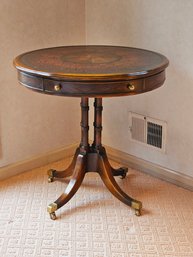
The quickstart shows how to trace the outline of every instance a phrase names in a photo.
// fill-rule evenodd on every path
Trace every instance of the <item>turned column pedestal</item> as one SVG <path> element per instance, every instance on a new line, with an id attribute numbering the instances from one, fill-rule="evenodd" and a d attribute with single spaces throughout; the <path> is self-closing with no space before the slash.
<path id="1" fill-rule="evenodd" d="M 89 107 L 88 102 L 88 98 L 82 96 L 81 101 L 81 140 L 80 145 L 77 149 L 71 164 L 66 170 L 62 171 L 57 171 L 52 169 L 48 171 L 48 181 L 53 182 L 55 178 L 59 179 L 71 176 L 70 181 L 64 193 L 54 202 L 49 205 L 47 209 L 50 215 L 51 219 L 56 219 L 55 211 L 61 207 L 69 201 L 77 191 L 80 186 L 81 185 L 85 175 L 88 172 L 97 172 L 100 176 L 102 180 L 111 193 L 121 201 L 127 205 L 135 209 L 135 214 L 139 217 L 142 206 L 142 203 L 132 198 L 122 191 L 113 176 L 120 176 L 123 178 L 125 178 L 129 168 L 122 167 L 118 169 L 114 169 L 109 163 L 105 149 L 101 143 L 102 119 L 102 98 L 95 98 L 94 105 L 94 138 L 93 143 L 90 147 L 89 143 L 88 130 L 89 132 L 88 117 Z"/>

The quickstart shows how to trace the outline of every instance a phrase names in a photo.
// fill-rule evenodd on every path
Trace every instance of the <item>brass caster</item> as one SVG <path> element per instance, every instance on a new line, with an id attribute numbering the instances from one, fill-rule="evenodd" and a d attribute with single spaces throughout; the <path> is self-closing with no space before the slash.
<path id="1" fill-rule="evenodd" d="M 135 215 L 137 216 L 141 216 L 141 210 L 135 209 Z"/>
<path id="2" fill-rule="evenodd" d="M 50 217 L 52 220 L 56 220 L 56 216 L 55 212 L 51 213 L 50 212 Z"/>
<path id="3" fill-rule="evenodd" d="M 142 203 L 140 201 L 134 200 L 133 199 L 131 206 L 135 211 L 135 215 L 137 216 L 141 216 Z"/>
<path id="4" fill-rule="evenodd" d="M 52 177 L 48 177 L 48 183 L 52 183 L 53 182 L 53 178 Z"/>
<path id="5" fill-rule="evenodd" d="M 55 170 L 51 169 L 50 170 L 49 169 L 47 173 L 48 175 L 48 183 L 50 183 L 54 181 L 54 174 Z"/>

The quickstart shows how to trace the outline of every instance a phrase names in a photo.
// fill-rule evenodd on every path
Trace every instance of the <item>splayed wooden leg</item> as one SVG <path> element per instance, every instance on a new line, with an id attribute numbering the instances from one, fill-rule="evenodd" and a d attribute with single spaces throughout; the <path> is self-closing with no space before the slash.
<path id="1" fill-rule="evenodd" d="M 140 216 L 142 207 L 142 203 L 139 201 L 134 199 L 129 196 L 124 192 L 122 190 L 117 183 L 114 178 L 111 170 L 105 156 L 105 151 L 99 154 L 99 171 L 98 171 L 104 183 L 109 190 L 114 196 L 127 205 L 135 209 L 135 214 L 138 216 Z"/>
<path id="2" fill-rule="evenodd" d="M 76 151 L 76 152 L 71 163 L 68 168 L 62 171 L 58 171 L 53 169 L 48 170 L 47 175 L 48 173 L 48 182 L 50 183 L 54 181 L 54 178 L 65 178 L 71 176 L 73 172 L 75 165 L 77 157 L 79 152 L 79 147 Z"/>
<path id="3" fill-rule="evenodd" d="M 77 158 L 74 170 L 72 176 L 68 185 L 65 191 L 55 202 L 50 204 L 47 209 L 50 215 L 51 220 L 56 218 L 55 211 L 60 208 L 64 205 L 72 198 L 79 188 L 83 180 L 85 175 L 85 171 L 86 159 L 84 155 L 80 154 L 77 157 Z"/>
<path id="4" fill-rule="evenodd" d="M 103 154 L 103 159 L 106 165 L 106 168 L 108 165 L 108 169 L 112 171 L 110 172 L 114 175 L 112 176 L 120 176 L 123 180 L 126 176 L 128 171 L 128 168 L 126 167 L 121 167 L 117 169 L 115 169 L 110 165 L 106 152 L 105 148 L 103 146 L 102 150 Z"/>

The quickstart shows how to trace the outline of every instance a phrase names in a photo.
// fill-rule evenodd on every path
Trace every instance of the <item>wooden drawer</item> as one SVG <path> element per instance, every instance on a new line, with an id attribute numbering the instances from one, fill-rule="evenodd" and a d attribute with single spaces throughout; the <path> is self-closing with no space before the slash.
<path id="1" fill-rule="evenodd" d="M 49 78 L 39 77 L 35 76 L 24 73 L 19 73 L 19 81 L 24 85 L 34 90 L 42 91 L 44 93 L 65 96 L 70 96 L 79 97 L 83 96 L 92 97 L 105 97 L 112 96 L 133 95 L 143 93 L 154 89 L 160 86 L 164 83 L 165 77 L 165 73 L 163 70 L 162 72 L 145 78 L 123 81 L 116 81 L 110 82 L 106 81 L 104 82 L 100 81 L 92 82 L 87 81 L 81 82 L 68 81 L 48 79 Z"/>
<path id="2" fill-rule="evenodd" d="M 143 80 L 139 80 L 131 82 L 123 81 L 125 82 L 104 82 L 106 83 L 101 82 L 89 83 L 90 82 L 85 83 L 73 82 L 65 82 L 45 79 L 43 83 L 45 92 L 50 93 L 62 95 L 75 95 L 73 96 L 88 95 L 90 96 L 95 95 L 107 95 L 121 94 L 138 93 L 142 93 L 143 91 Z"/>

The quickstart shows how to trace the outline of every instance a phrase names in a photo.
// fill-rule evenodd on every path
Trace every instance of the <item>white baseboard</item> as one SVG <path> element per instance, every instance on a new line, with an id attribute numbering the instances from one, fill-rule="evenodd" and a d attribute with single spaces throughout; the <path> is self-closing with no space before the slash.
<path id="1" fill-rule="evenodd" d="M 73 156 L 74 153 L 76 148 L 77 148 L 77 144 L 74 144 L 69 146 L 51 151 L 41 155 L 35 156 L 29 159 L 22 161 L 9 165 L 0 168 L 0 180 L 2 180 L 18 174 L 33 169 L 40 167 L 59 160 Z"/>
<path id="2" fill-rule="evenodd" d="M 193 177 L 188 176 L 184 174 L 174 171 L 158 165 L 152 163 L 131 155 L 108 146 L 105 146 L 107 153 L 108 157 L 112 160 L 119 162 L 128 166 L 132 168 L 137 169 L 141 171 L 174 184 L 193 191 Z M 0 168 L 0 180 L 2 180 L 18 174 L 33 169 L 40 167 L 59 160 L 73 156 L 74 152 L 78 145 L 79 144 L 74 144 L 69 146 L 51 151 L 47 153 L 41 155 L 35 156 L 29 159 L 13 164 Z"/>
<path id="3" fill-rule="evenodd" d="M 127 165 L 127 166 L 141 171 L 163 180 L 167 181 L 176 185 L 190 190 L 193 191 L 193 177 L 188 176 L 184 174 L 171 170 L 161 166 L 155 164 L 144 160 L 121 151 L 115 149 L 108 146 L 105 146 L 106 150 L 107 150 L 107 154 L 110 159 L 121 163 Z"/>

